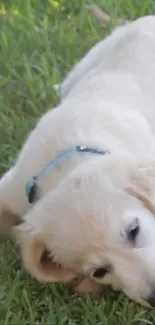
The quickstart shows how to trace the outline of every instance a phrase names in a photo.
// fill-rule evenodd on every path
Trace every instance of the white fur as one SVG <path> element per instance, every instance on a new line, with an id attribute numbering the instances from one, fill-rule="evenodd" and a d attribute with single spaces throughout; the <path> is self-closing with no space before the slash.
<path id="1" fill-rule="evenodd" d="M 38 236 L 55 255 L 58 260 L 68 267 L 89 276 L 93 268 L 101 266 L 107 262 L 113 265 L 113 273 L 114 282 L 118 281 L 125 293 L 139 301 L 148 297 L 155 286 L 155 266 L 152 259 L 155 258 L 155 222 L 152 210 L 154 194 L 155 146 L 155 51 L 155 17 L 149 16 L 137 20 L 122 27 L 117 28 L 109 37 L 95 45 L 69 75 L 62 85 L 62 103 L 56 108 L 46 113 L 41 119 L 26 141 L 22 149 L 15 165 L 0 181 L 0 221 L 4 218 L 2 211 L 6 210 L 25 218 L 25 224 L 21 226 L 22 236 Z M 25 192 L 25 185 L 28 179 L 37 174 L 44 166 L 50 160 L 63 150 L 74 145 L 81 145 L 94 146 L 107 150 L 111 153 L 103 157 L 85 156 L 78 155 L 65 162 L 60 167 L 53 169 L 41 185 L 42 199 L 33 207 L 28 204 Z M 124 238 L 123 245 L 120 239 L 121 232 L 135 216 L 140 219 L 142 230 L 138 242 L 142 253 L 135 248 L 129 247 Z M 22 246 L 24 253 L 27 245 L 31 245 L 31 240 L 23 240 Z M 136 194 L 131 196 L 126 189 L 136 187 Z M 24 255 L 25 262 L 28 268 L 35 275 L 34 271 Z M 137 192 L 141 194 L 145 194 L 143 199 L 139 199 Z M 104 280 L 99 282 L 112 282 L 111 277 L 108 281 Z M 136 271 L 132 272 L 134 266 Z"/>

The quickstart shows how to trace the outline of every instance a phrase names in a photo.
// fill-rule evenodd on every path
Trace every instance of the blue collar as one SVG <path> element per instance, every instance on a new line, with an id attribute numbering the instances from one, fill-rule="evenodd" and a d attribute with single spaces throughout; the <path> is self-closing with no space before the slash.
<path id="1" fill-rule="evenodd" d="M 39 199 L 37 191 L 39 182 L 46 176 L 46 174 L 60 163 L 77 153 L 85 153 L 101 155 L 104 155 L 109 152 L 108 151 L 104 151 L 100 149 L 84 146 L 75 146 L 66 150 L 59 154 L 45 166 L 37 176 L 35 176 L 27 182 L 25 189 L 26 193 L 29 203 L 33 203 L 35 201 Z"/>

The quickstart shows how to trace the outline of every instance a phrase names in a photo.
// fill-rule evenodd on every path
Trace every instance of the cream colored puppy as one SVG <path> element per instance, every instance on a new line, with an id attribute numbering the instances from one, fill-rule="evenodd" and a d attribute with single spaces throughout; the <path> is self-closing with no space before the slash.
<path id="1" fill-rule="evenodd" d="M 14 166 L 4 176 L 0 182 L 0 229 L 8 228 L 14 225 L 23 217 L 23 223 L 17 227 L 16 233 L 19 241 L 25 266 L 37 279 L 47 281 L 69 281 L 75 278 L 78 273 L 87 278 L 78 286 L 77 291 L 99 291 L 99 286 L 95 283 L 110 284 L 119 288 L 130 297 L 142 303 L 155 306 L 155 207 L 154 203 L 155 199 L 155 17 L 151 16 L 139 19 L 127 25 L 118 28 L 108 37 L 93 48 L 73 70 L 62 85 L 62 103 L 55 109 L 49 111 L 41 119 L 26 141 Z M 46 165 L 45 173 L 37 179 L 38 193 L 35 187 L 28 188 L 29 200 L 40 199 L 30 204 L 25 192 L 25 185 L 32 177 L 38 175 Z M 75 146 L 86 146 L 86 152 L 75 152 Z M 57 261 L 63 265 L 66 269 L 58 268 Z M 54 164 L 46 166 L 53 158 Z M 67 151 L 69 159 L 64 159 Z M 62 153 L 58 160 L 57 155 Z"/>

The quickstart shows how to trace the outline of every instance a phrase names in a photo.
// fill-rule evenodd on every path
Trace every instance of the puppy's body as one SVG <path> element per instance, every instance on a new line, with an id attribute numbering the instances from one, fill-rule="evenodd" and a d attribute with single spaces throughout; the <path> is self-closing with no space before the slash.
<path id="1" fill-rule="evenodd" d="M 130 24 L 119 28 L 109 37 L 95 46 L 73 70 L 62 85 L 62 91 L 63 99 L 60 105 L 43 116 L 36 128 L 29 136 L 18 158 L 15 166 L 0 180 L 0 225 L 8 227 L 8 218 L 10 213 L 10 222 L 12 226 L 14 216 L 24 217 L 26 223 L 22 227 L 22 238 L 21 243 L 24 253 L 25 262 L 33 274 L 41 278 L 41 273 L 36 273 L 37 265 L 32 266 L 33 262 L 29 258 L 32 241 L 26 239 L 28 235 L 44 233 L 40 240 L 50 250 L 54 250 L 56 257 L 68 267 L 78 272 L 83 272 L 90 275 L 82 265 L 80 261 L 88 258 L 85 245 L 80 234 L 81 250 L 76 247 L 80 244 L 75 242 L 70 252 L 73 233 L 82 227 L 81 218 L 78 219 L 77 204 L 81 204 L 81 210 L 84 203 L 85 216 L 87 215 L 86 206 L 90 212 L 94 211 L 93 200 L 98 202 L 98 206 L 102 205 L 100 200 L 95 197 L 94 186 L 99 198 L 103 192 L 111 204 L 110 193 L 106 196 L 105 192 L 111 182 L 114 187 L 120 189 L 130 184 L 129 178 L 139 179 L 139 172 L 135 177 L 133 170 L 144 164 L 144 169 L 151 168 L 150 174 L 152 178 L 153 164 L 147 162 L 155 159 L 155 93 L 154 89 L 155 73 L 155 18 L 150 16 L 142 18 Z M 32 176 L 37 175 L 44 166 L 59 153 L 73 145 L 83 145 L 108 150 L 109 154 L 102 157 L 91 155 L 76 155 L 52 170 L 41 184 L 41 200 L 33 208 L 29 205 L 25 192 L 25 184 Z M 90 216 L 85 222 L 92 227 L 90 234 L 93 230 L 92 245 L 98 246 L 99 242 L 94 238 L 102 236 L 103 217 L 95 218 Z M 81 174 L 85 180 L 85 172 L 88 178 L 93 174 L 94 179 L 89 187 L 81 184 Z M 129 208 L 144 211 L 134 197 L 134 202 L 130 202 Z M 127 294 L 138 300 L 142 293 L 129 293 L 129 283 L 127 283 Z M 105 188 L 100 187 L 98 183 L 105 172 Z M 119 274 L 113 281 L 109 275 L 108 283 L 122 282 Z M 148 215 L 151 230 L 155 224 L 150 211 Z M 142 290 L 146 295 L 150 295 L 150 288 L 146 285 Z M 71 206 L 71 201 L 75 210 L 71 209 L 73 215 L 72 222 L 68 210 Z M 101 176 L 98 172 L 102 163 L 105 168 Z M 150 233 L 151 246 L 155 245 L 155 239 Z M 74 245 L 78 259 L 73 261 Z M 91 235 L 87 243 L 91 252 Z M 110 172 L 113 181 L 107 180 Z M 63 208 L 57 207 L 60 196 L 60 204 Z M 113 223 L 117 226 L 117 215 Z M 155 283 L 155 279 L 151 274 L 151 281 Z M 148 183 L 146 187 L 150 188 L 150 182 L 147 178 Z M 154 195 L 150 189 L 151 200 Z M 70 230 L 64 230 L 67 224 Z M 65 196 L 65 187 L 67 192 L 69 196 Z M 80 195 L 84 196 L 80 203 Z M 48 236 L 52 236 L 52 244 Z M 113 195 L 114 203 L 117 196 Z M 74 189 L 79 189 L 78 194 Z M 5 215 L 7 220 L 5 225 Z M 107 227 L 107 232 L 111 229 Z"/>
<path id="2" fill-rule="evenodd" d="M 58 109 L 54 109 L 48 112 L 39 122 L 35 130 L 31 133 L 27 142 L 17 161 L 16 166 L 7 174 L 9 189 L 4 178 L 1 182 L 1 194 L 8 207 L 10 202 L 10 210 L 21 216 L 25 213 L 29 206 L 25 194 L 25 185 L 28 179 L 38 173 L 48 161 L 52 159 L 57 154 L 73 145 L 80 145 L 95 146 L 110 151 L 111 155 L 130 154 L 137 156 L 154 157 L 155 153 L 154 149 L 155 145 L 154 137 L 155 129 L 154 99 L 155 95 L 154 88 L 155 64 L 155 58 L 154 54 L 155 46 L 155 40 L 154 36 L 155 26 L 155 17 L 146 17 L 126 26 L 118 28 L 112 35 L 105 40 L 101 42 L 92 50 L 87 55 L 66 80 L 62 86 L 62 91 L 64 98 Z M 53 171 L 49 180 L 49 184 L 45 184 L 45 192 L 50 189 L 69 172 L 79 164 L 84 163 L 86 159 L 95 159 L 90 154 L 89 158 L 82 158 L 77 156 Z"/>

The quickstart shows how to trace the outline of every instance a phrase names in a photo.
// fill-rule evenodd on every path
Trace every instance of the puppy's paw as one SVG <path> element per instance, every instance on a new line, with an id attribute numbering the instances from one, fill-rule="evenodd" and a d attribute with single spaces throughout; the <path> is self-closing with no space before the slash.
<path id="1" fill-rule="evenodd" d="M 2 206 L 0 206 L 0 231 L 5 231 L 9 230 L 14 226 L 20 223 L 20 217 L 17 215 L 11 212 L 6 208 Z"/>
<path id="2" fill-rule="evenodd" d="M 14 175 L 14 168 L 12 168 L 3 175 L 0 179 L 0 231 L 4 231 L 11 230 L 11 228 L 15 225 L 19 224 L 20 220 L 21 220 L 19 216 L 14 212 L 18 211 L 17 207 L 19 203 L 18 200 L 18 194 L 16 189 L 17 185 L 16 183 L 18 179 Z"/>
<path id="3" fill-rule="evenodd" d="M 74 286 L 74 292 L 79 296 L 87 296 L 91 295 L 93 297 L 97 297 L 101 294 L 103 287 L 102 285 L 97 283 L 91 279 L 85 277 L 80 280 L 82 281 L 78 280 L 80 281 Z"/>
<path id="4" fill-rule="evenodd" d="M 112 285 L 113 290 L 117 291 L 121 291 L 121 287 L 120 283 L 116 281 L 117 282 L 113 282 Z"/>

